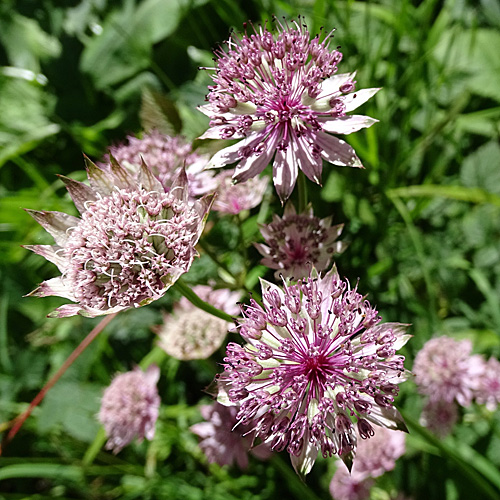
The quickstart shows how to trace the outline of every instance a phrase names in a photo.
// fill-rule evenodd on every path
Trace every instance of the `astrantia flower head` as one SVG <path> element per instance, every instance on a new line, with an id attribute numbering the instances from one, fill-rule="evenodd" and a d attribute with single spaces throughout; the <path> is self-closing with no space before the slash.
<path id="1" fill-rule="evenodd" d="M 405 433 L 379 428 L 372 438 L 359 442 L 356 453 L 356 459 L 351 472 L 343 464 L 339 464 L 330 484 L 330 492 L 334 500 L 364 500 L 370 498 L 369 492 L 373 483 L 373 479 L 382 475 L 386 472 L 394 469 L 396 462 L 405 452 Z"/>
<path id="2" fill-rule="evenodd" d="M 265 257 L 261 262 L 268 267 L 277 270 L 275 274 L 297 279 L 308 276 L 312 266 L 318 271 L 323 271 L 327 269 L 331 262 L 333 255 L 342 253 L 348 245 L 344 242 L 336 241 L 343 228 L 343 224 L 331 226 L 332 216 L 322 219 L 313 215 L 313 211 L 311 205 L 303 214 L 297 214 L 294 205 L 287 203 L 282 219 L 277 215 L 273 215 L 273 222 L 267 225 L 261 225 L 261 232 L 266 244 L 255 244 L 256 249 Z"/>
<path id="3" fill-rule="evenodd" d="M 191 426 L 190 430 L 201 438 L 200 446 L 210 463 L 216 463 L 222 466 L 236 463 L 241 469 L 245 469 L 248 465 L 248 452 L 252 445 L 252 436 L 248 434 L 249 429 L 245 425 L 234 428 L 237 423 L 237 409 L 233 407 L 226 407 L 216 402 L 211 405 L 205 405 L 200 408 L 201 413 L 205 421 Z M 262 445 L 250 451 L 258 458 L 263 459 L 269 458 L 271 452 L 267 446 Z"/>
<path id="4" fill-rule="evenodd" d="M 420 424 L 427 428 L 440 437 L 443 437 L 450 433 L 458 420 L 458 406 L 455 401 L 435 400 L 428 401 L 423 408 L 420 419 Z"/>
<path id="5" fill-rule="evenodd" d="M 164 134 L 156 130 L 152 130 L 141 137 L 128 136 L 127 141 L 109 148 L 110 154 L 124 167 L 132 172 L 139 173 L 143 162 L 145 162 L 164 187 L 168 190 L 181 169 L 185 167 L 189 183 L 189 192 L 191 196 L 201 196 L 215 190 L 216 183 L 213 179 L 213 172 L 202 169 L 207 162 L 206 158 L 192 151 L 192 146 L 181 137 Z M 105 162 L 98 165 L 105 170 L 109 164 L 110 156 L 106 154 Z"/>
<path id="6" fill-rule="evenodd" d="M 442 336 L 428 341 L 418 353 L 415 358 L 413 368 L 416 383 L 420 392 L 429 397 L 430 403 L 444 402 L 451 403 L 455 401 L 462 406 L 467 407 L 471 404 L 478 378 L 482 370 L 481 359 L 477 356 L 471 356 L 472 344 L 468 339 L 458 341 L 450 337 Z"/>
<path id="7" fill-rule="evenodd" d="M 229 329 L 235 326 L 198 308 L 183 297 L 175 307 L 172 314 L 164 314 L 164 323 L 155 329 L 160 339 L 159 346 L 174 358 L 182 360 L 205 359 L 214 353 L 221 345 Z M 239 309 L 237 303 L 240 298 L 240 292 L 232 292 L 227 289 L 214 289 L 210 286 L 198 285 L 192 289 L 201 299 L 231 315 L 237 316 Z"/>
<path id="8" fill-rule="evenodd" d="M 144 438 L 151 440 L 155 433 L 155 426 L 159 411 L 160 401 L 157 389 L 157 384 L 160 374 L 159 368 L 155 365 L 151 365 L 144 373 L 138 366 L 132 371 L 117 375 L 104 392 L 98 417 L 106 432 L 108 439 L 106 448 L 112 450 L 116 454 L 136 437 L 140 443 Z"/>
<path id="9" fill-rule="evenodd" d="M 312 39 L 303 21 L 290 25 L 278 23 L 275 35 L 265 25 L 254 29 L 254 33 L 239 36 L 233 33 L 227 43 L 227 49 L 220 48 L 215 51 L 216 61 L 214 85 L 209 87 L 208 104 L 198 108 L 211 119 L 209 128 L 201 138 L 243 139 L 236 144 L 219 151 L 206 168 L 219 167 L 238 162 L 234 176 L 235 181 L 244 181 L 259 174 L 273 158 L 273 178 L 280 200 L 285 201 L 294 189 L 299 167 L 308 178 L 317 183 L 321 183 L 322 159 L 336 165 L 358 167 L 362 166 L 353 149 L 344 141 L 330 134 L 347 134 L 372 125 L 377 120 L 361 115 L 347 115 L 374 95 L 380 89 L 366 89 L 354 92 L 355 74 L 335 74 L 342 55 L 338 50 L 330 48 L 331 32 L 322 39 L 318 36 Z"/>
<path id="10" fill-rule="evenodd" d="M 245 182 L 235 184 L 232 180 L 233 170 L 223 171 L 216 175 L 214 179 L 217 183 L 216 191 L 217 195 L 213 206 L 213 210 L 228 214 L 237 214 L 244 210 L 250 210 L 261 203 L 269 181 L 269 177 L 265 176 L 261 178 L 256 177 L 249 179 Z"/>
<path id="11" fill-rule="evenodd" d="M 139 175 L 135 176 L 115 162 L 105 171 L 88 161 L 87 168 L 90 186 L 62 177 L 71 196 L 81 214 L 80 218 L 58 212 L 28 211 L 55 239 L 56 245 L 35 245 L 26 247 L 57 265 L 63 275 L 42 283 L 32 294 L 38 296 L 60 295 L 77 303 L 60 306 L 49 316 L 62 317 L 78 314 L 91 317 L 117 312 L 128 308 L 143 306 L 161 297 L 178 278 L 189 269 L 197 253 L 195 248 L 204 226 L 213 197 L 209 196 L 194 202 L 188 202 L 187 180 L 184 170 L 180 173 L 167 193 L 145 164 L 141 166 Z"/>
<path id="12" fill-rule="evenodd" d="M 500 363 L 498 359 L 492 357 L 487 361 L 484 360 L 482 364 L 482 369 L 479 375 L 475 395 L 477 403 L 481 404 L 485 404 L 489 411 L 494 411 L 500 402 Z"/>
<path id="13" fill-rule="evenodd" d="M 244 347 L 230 342 L 224 362 L 224 371 L 218 378 L 218 402 L 239 407 L 237 421 L 248 425 L 258 437 L 276 451 L 288 450 L 293 466 L 299 474 L 308 474 L 320 449 L 324 457 L 337 454 L 349 467 L 355 454 L 357 435 L 366 440 L 375 433 L 372 423 L 392 429 L 406 429 L 402 418 L 393 405 L 394 396 L 398 393 L 397 383 L 405 379 L 404 358 L 395 352 L 407 342 L 406 326 L 398 323 L 382 324 L 376 310 L 346 281 L 342 280 L 334 269 L 320 279 L 315 272 L 293 285 L 285 284 L 283 288 L 262 280 L 263 308 L 252 299 L 249 306 L 243 306 L 239 332 L 248 341 Z"/>

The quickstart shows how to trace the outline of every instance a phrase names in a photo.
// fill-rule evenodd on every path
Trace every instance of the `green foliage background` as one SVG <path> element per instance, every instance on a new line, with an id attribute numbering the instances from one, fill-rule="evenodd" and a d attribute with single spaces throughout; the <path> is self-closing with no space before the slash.
<path id="1" fill-rule="evenodd" d="M 307 184 L 318 216 L 334 213 L 334 223 L 346 222 L 343 238 L 352 243 L 337 262 L 341 275 L 360 280 L 360 290 L 376 303 L 385 321 L 411 322 L 414 337 L 405 350 L 409 369 L 415 354 L 433 334 L 473 339 L 475 352 L 490 356 L 500 356 L 500 3 L 496 0 L 386 0 L 375 2 L 320 0 L 122 0 L 43 1 L 3 0 L 0 11 L 0 422 L 7 422 L 19 414 L 97 321 L 80 318 L 47 321 L 45 315 L 62 302 L 55 298 L 21 298 L 42 281 L 56 275 L 54 266 L 22 248 L 22 244 L 51 243 L 50 238 L 21 208 L 76 212 L 55 173 L 84 180 L 82 151 L 98 161 L 109 145 L 151 126 L 195 140 L 209 124 L 195 106 L 202 104 L 211 78 L 197 66 L 212 66 L 211 48 L 227 38 L 230 28 L 241 29 L 244 21 L 263 22 L 274 14 L 290 19 L 303 14 L 312 33 L 336 28 L 335 41 L 345 54 L 339 71 L 357 71 L 358 87 L 383 87 L 361 110 L 381 123 L 347 138 L 367 168 L 359 172 L 325 165 L 323 187 Z M 207 464 L 188 426 L 201 419 L 196 405 L 206 398 L 202 391 L 217 370 L 223 353 L 199 363 L 162 359 L 162 412 L 154 442 L 130 446 L 117 456 L 100 450 L 102 435 L 95 418 L 101 393 L 115 372 L 129 370 L 149 354 L 156 341 L 149 327 L 161 321 L 160 308 L 167 309 L 177 297 L 173 291 L 159 304 L 121 314 L 71 368 L 34 413 L 0 459 L 0 498 L 122 498 L 215 499 L 329 498 L 328 485 L 334 469 L 333 461 L 319 460 L 305 485 L 296 479 L 285 454 L 265 463 L 253 461 L 247 471 Z M 460 424 L 443 443 L 413 428 L 408 438 L 408 452 L 393 471 L 378 482 L 373 498 L 386 499 L 399 490 L 416 499 L 500 498 L 500 414 L 475 407 L 465 410 Z M 272 212 L 282 213 L 275 197 L 262 211 L 254 210 L 245 221 L 212 217 L 213 228 L 204 242 L 249 289 L 265 271 L 252 248 L 243 258 L 241 249 L 258 237 L 255 220 L 269 221 Z M 188 283 L 206 282 L 209 277 L 227 278 L 205 252 L 185 278 Z M 397 402 L 411 421 L 417 421 L 422 404 L 412 381 L 405 383 Z"/>

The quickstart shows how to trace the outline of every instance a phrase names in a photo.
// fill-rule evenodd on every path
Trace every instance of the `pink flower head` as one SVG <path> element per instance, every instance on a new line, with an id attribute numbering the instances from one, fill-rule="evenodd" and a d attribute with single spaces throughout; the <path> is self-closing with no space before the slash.
<path id="1" fill-rule="evenodd" d="M 420 423 L 438 436 L 443 437 L 449 434 L 458 420 L 458 408 L 455 401 L 435 400 L 427 401 L 427 402 L 422 411 L 420 419 Z"/>
<path id="2" fill-rule="evenodd" d="M 374 479 L 363 477 L 353 471 L 350 473 L 346 467 L 338 467 L 330 483 L 329 489 L 331 495 L 334 500 L 369 500 L 371 487 L 374 485 Z"/>
<path id="3" fill-rule="evenodd" d="M 477 403 L 481 404 L 485 404 L 489 411 L 494 411 L 500 402 L 500 363 L 497 359 L 492 357 L 487 361 L 483 361 L 481 373 L 478 378 L 478 382 L 475 394 Z"/>
<path id="4" fill-rule="evenodd" d="M 206 359 L 220 347 L 229 329 L 235 326 L 196 307 L 183 297 L 174 309 L 172 314 L 165 315 L 163 324 L 154 329 L 160 338 L 159 346 L 171 356 L 181 360 Z M 239 311 L 237 303 L 240 298 L 239 292 L 232 292 L 227 289 L 219 289 L 215 290 L 208 286 L 198 285 L 192 289 L 201 299 L 231 315 L 237 315 Z"/>
<path id="5" fill-rule="evenodd" d="M 444 402 L 451 403 L 455 401 L 462 406 L 466 407 L 471 404 L 474 389 L 477 384 L 477 376 L 481 370 L 481 363 L 478 356 L 471 356 L 472 344 L 468 339 L 459 341 L 449 337 L 443 336 L 429 340 L 417 354 L 414 361 L 413 371 L 418 388 L 421 393 L 428 396 L 431 403 Z"/>
<path id="6" fill-rule="evenodd" d="M 303 20 L 290 25 L 278 23 L 276 35 L 261 25 L 252 33 L 239 36 L 233 33 L 227 42 L 227 49 L 216 49 L 216 65 L 213 86 L 209 87 L 208 103 L 198 109 L 210 117 L 210 127 L 201 138 L 242 139 L 241 141 L 218 152 L 208 164 L 207 168 L 219 167 L 237 162 L 233 180 L 241 182 L 257 175 L 274 159 L 273 170 L 274 183 L 282 203 L 292 194 L 299 167 L 310 180 L 321 184 L 322 158 L 334 165 L 363 167 L 353 149 L 344 141 L 330 134 L 348 134 L 372 125 L 376 120 L 367 116 L 346 114 L 360 106 L 379 90 L 374 88 L 354 91 L 356 73 L 335 75 L 342 55 L 339 51 L 330 49 L 331 32 L 320 41 L 319 35 L 312 39 Z"/>
<path id="7" fill-rule="evenodd" d="M 218 184 L 216 189 L 217 195 L 213 206 L 213 210 L 228 214 L 237 214 L 244 210 L 250 210 L 261 203 L 270 178 L 266 176 L 261 178 L 256 177 L 249 179 L 245 182 L 235 184 L 232 180 L 233 170 L 228 171 L 222 171 L 213 178 Z"/>
<path id="8" fill-rule="evenodd" d="M 109 152 L 121 165 L 132 172 L 139 173 L 142 163 L 145 162 L 164 187 L 168 190 L 181 169 L 185 168 L 189 183 L 189 192 L 192 197 L 200 196 L 214 191 L 216 186 L 212 172 L 202 170 L 207 162 L 206 158 L 192 151 L 192 146 L 181 137 L 166 135 L 154 129 L 139 138 L 132 136 L 127 136 L 127 142 L 110 147 Z M 107 168 L 111 158 L 106 154 L 104 163 L 98 165 L 103 169 Z"/>
<path id="9" fill-rule="evenodd" d="M 329 267 L 333 254 L 341 254 L 348 245 L 344 242 L 336 241 L 343 229 L 343 224 L 331 226 L 332 216 L 322 219 L 313 215 L 313 211 L 311 205 L 303 214 L 297 214 L 294 205 L 287 203 L 282 219 L 277 215 L 273 215 L 273 222 L 267 225 L 261 225 L 261 231 L 266 244 L 253 244 L 264 257 L 261 262 L 266 266 L 272 269 L 276 269 L 276 276 L 282 275 L 295 280 L 309 275 L 312 266 L 318 271 L 324 271 Z"/>
<path id="10" fill-rule="evenodd" d="M 90 186 L 61 176 L 81 216 L 77 217 L 58 212 L 27 210 L 55 239 L 56 245 L 35 245 L 26 247 L 57 265 L 63 275 L 43 282 L 31 295 L 42 296 L 62 296 L 76 303 L 61 306 L 48 316 L 63 317 L 78 314 L 93 317 L 145 305 L 161 297 L 178 278 L 189 269 L 196 254 L 195 246 L 203 229 L 213 198 L 209 196 L 193 202 L 188 201 L 187 178 L 182 170 L 167 193 L 145 164 L 141 166 L 139 175 L 135 176 L 115 162 L 105 171 L 88 160 L 87 169 Z"/>
<path id="11" fill-rule="evenodd" d="M 320 449 L 324 457 L 337 454 L 349 467 L 355 454 L 357 437 L 366 438 L 374 435 L 373 424 L 393 429 L 406 429 L 402 418 L 393 405 L 394 396 L 399 392 L 396 384 L 405 379 L 404 357 L 395 354 L 410 338 L 405 334 L 406 326 L 398 323 L 381 323 L 376 310 L 346 281 L 340 279 L 335 268 L 321 278 L 313 269 L 309 277 L 282 288 L 262 280 L 263 308 L 252 299 L 250 305 L 242 307 L 243 318 L 239 325 L 240 334 L 248 341 L 244 347 L 234 343 L 228 344 L 223 373 L 218 378 L 218 401 L 223 404 L 238 407 L 237 420 L 250 426 L 257 438 L 270 445 L 273 451 L 288 450 L 295 470 L 302 475 L 309 473 Z"/>
<path id="12" fill-rule="evenodd" d="M 155 365 L 151 365 L 144 373 L 138 366 L 132 371 L 117 375 L 104 392 L 98 417 L 106 432 L 108 439 L 105 449 L 110 449 L 116 454 L 136 437 L 140 443 L 145 438 L 150 440 L 154 437 L 156 421 L 159 413 L 160 400 L 157 389 L 157 384 L 160 374 L 159 368 Z"/>
<path id="13" fill-rule="evenodd" d="M 369 492 L 373 483 L 372 479 L 380 476 L 394 468 L 397 460 L 405 453 L 405 434 L 400 432 L 381 428 L 369 439 L 361 440 L 357 447 L 355 464 L 350 472 L 343 464 L 339 464 L 330 484 L 330 490 L 332 497 L 336 500 L 362 500 L 370 498 Z"/>
<path id="14" fill-rule="evenodd" d="M 205 421 L 191 426 L 190 430 L 201 438 L 200 446 L 210 463 L 216 463 L 222 466 L 236 463 L 240 469 L 245 469 L 248 465 L 248 452 L 252 446 L 253 437 L 247 433 L 249 430 L 247 426 L 243 425 L 235 427 L 237 423 L 236 417 L 237 409 L 233 407 L 227 407 L 217 403 L 210 405 L 203 405 L 200 410 Z M 267 459 L 271 454 L 269 448 L 262 445 L 251 450 L 254 455 L 261 459 Z"/>

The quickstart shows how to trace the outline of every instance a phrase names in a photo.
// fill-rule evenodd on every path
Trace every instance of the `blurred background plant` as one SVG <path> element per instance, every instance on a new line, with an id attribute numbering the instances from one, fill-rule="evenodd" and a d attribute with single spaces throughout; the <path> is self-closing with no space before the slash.
<path id="1" fill-rule="evenodd" d="M 42 281 L 56 275 L 54 266 L 19 245 L 53 241 L 21 208 L 77 213 L 55 173 L 84 181 L 82 152 L 99 162 L 109 146 L 150 128 L 196 140 L 209 122 L 195 107 L 202 104 L 211 79 L 199 66 L 213 66 L 211 48 L 226 39 L 231 28 L 241 31 L 244 21 L 264 22 L 272 16 L 305 17 L 311 33 L 336 28 L 334 41 L 344 54 L 340 72 L 357 71 L 358 87 L 383 87 L 362 109 L 381 123 L 348 138 L 367 170 L 324 166 L 323 187 L 307 184 L 318 218 L 333 214 L 333 224 L 346 223 L 341 238 L 351 244 L 336 260 L 341 275 L 360 280 L 360 288 L 378 308 L 384 320 L 412 323 L 413 340 L 404 348 L 410 370 L 416 354 L 430 337 L 443 335 L 472 341 L 473 351 L 488 358 L 500 356 L 500 47 L 500 3 L 496 0 L 388 0 L 376 2 L 321 0 L 122 0 L 45 1 L 4 0 L 0 6 L 0 409 L 1 431 L 19 414 L 97 321 L 83 318 L 46 319 L 45 315 L 62 303 L 58 298 L 21 298 Z M 7 498 L 140 498 L 219 499 L 327 497 L 336 462 L 320 460 L 304 484 L 297 480 L 284 455 L 263 463 L 252 457 L 246 470 L 208 463 L 189 428 L 201 419 L 198 405 L 209 401 L 202 391 L 209 384 L 223 356 L 222 350 L 206 360 L 179 361 L 153 348 L 157 341 L 150 327 L 162 323 L 162 310 L 169 310 L 180 297 L 172 290 L 157 304 L 120 314 L 51 390 L 0 459 L 0 496 Z M 389 500 L 400 493 L 412 498 L 447 499 L 500 498 L 500 413 L 476 404 L 462 410 L 451 434 L 441 441 L 416 424 L 425 402 L 410 380 L 397 400 L 410 425 L 405 454 L 394 470 L 377 479 L 371 497 Z M 259 253 L 249 245 L 260 238 L 257 223 L 270 222 L 272 213 L 283 214 L 276 196 L 269 190 L 261 206 L 235 216 L 211 214 L 198 259 L 184 279 L 188 285 L 216 280 L 233 290 L 253 290 L 260 275 L 272 280 L 273 272 L 259 264 Z M 96 418 L 101 395 L 115 373 L 129 370 L 142 361 L 143 368 L 154 361 L 161 367 L 159 390 L 162 402 L 154 440 L 128 446 L 117 456 L 101 450 L 103 435 Z M 213 153 L 214 141 L 194 141 L 199 153 Z"/>

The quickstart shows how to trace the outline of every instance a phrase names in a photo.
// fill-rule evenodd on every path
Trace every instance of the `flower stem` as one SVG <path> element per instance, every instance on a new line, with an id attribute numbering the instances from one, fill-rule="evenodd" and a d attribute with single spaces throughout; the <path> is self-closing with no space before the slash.
<path id="1" fill-rule="evenodd" d="M 480 498 L 489 498 L 493 500 L 498 500 L 498 495 L 497 491 L 490 481 L 478 469 L 477 465 L 482 466 L 478 462 L 465 457 L 461 451 L 460 443 L 447 443 L 441 440 L 420 424 L 406 413 L 400 410 L 402 415 L 410 430 L 415 432 L 420 435 L 423 439 L 438 449 L 443 458 L 447 458 L 454 462 L 470 480 L 474 483 L 478 490 L 485 494 Z M 491 477 L 488 478 L 495 482 L 498 487 L 497 478 L 498 474 L 492 475 L 487 468 L 483 471 Z"/>
<path id="2" fill-rule="evenodd" d="M 90 344 L 103 330 L 118 313 L 114 313 L 103 318 L 74 350 L 55 374 L 50 379 L 31 402 L 27 410 L 12 421 L 12 426 L 10 430 L 3 440 L 0 449 L 0 455 L 7 445 L 15 436 L 34 409 L 44 398 L 47 393 L 57 382 L 72 364 Z"/>
<path id="3" fill-rule="evenodd" d="M 307 189 L 307 183 L 305 175 L 302 171 L 299 171 L 298 176 L 297 182 L 298 190 L 299 202 L 298 213 L 302 213 L 304 212 L 308 202 Z"/>
<path id="4" fill-rule="evenodd" d="M 185 297 L 192 303 L 199 308 L 212 315 L 222 319 L 231 323 L 234 323 L 234 318 L 228 314 L 216 308 L 210 304 L 202 300 L 181 278 L 177 280 L 173 288 L 175 289 Z"/>
<path id="5" fill-rule="evenodd" d="M 287 484 L 291 485 L 293 491 L 294 491 L 304 500 L 319 500 L 315 493 L 307 486 L 293 470 L 291 467 L 284 463 L 283 459 L 279 455 L 275 455 L 271 460 L 272 465 L 273 464 L 274 468 L 278 470 L 285 480 Z"/>

